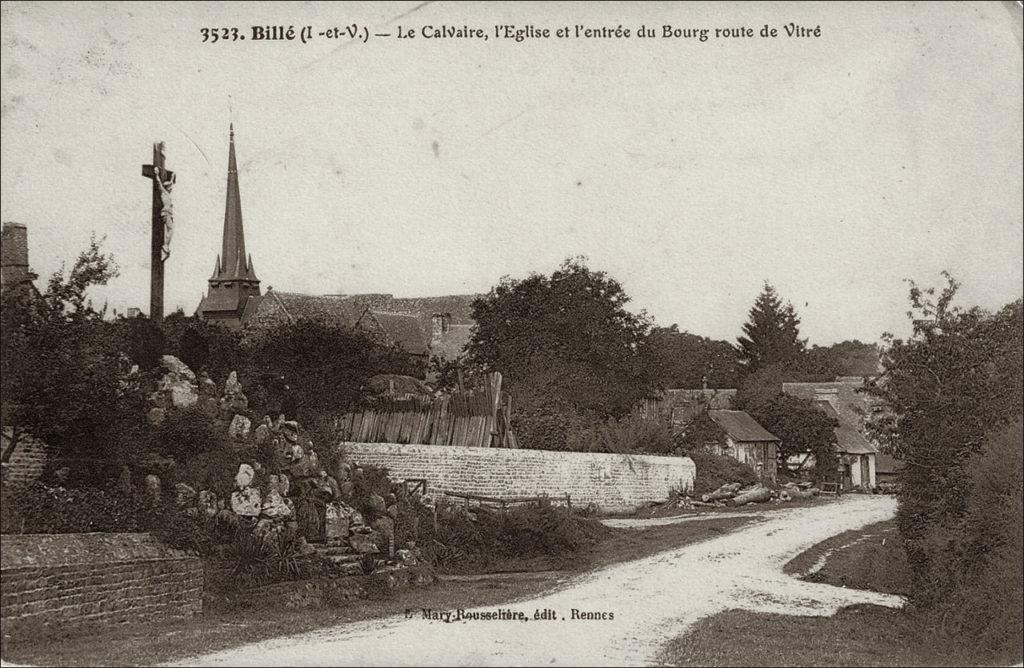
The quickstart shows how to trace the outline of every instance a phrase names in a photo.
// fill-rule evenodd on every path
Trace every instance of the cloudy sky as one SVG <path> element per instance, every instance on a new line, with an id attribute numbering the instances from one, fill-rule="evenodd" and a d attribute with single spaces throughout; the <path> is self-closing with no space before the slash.
<path id="1" fill-rule="evenodd" d="M 104 234 L 122 275 L 97 296 L 115 308 L 148 307 L 149 183 L 139 175 L 156 138 L 167 142 L 168 165 L 178 173 L 175 235 L 167 268 L 167 307 L 195 310 L 220 246 L 229 121 L 235 124 L 247 244 L 264 288 L 319 293 L 389 292 L 405 297 L 485 291 L 502 276 L 552 271 L 565 256 L 582 254 L 615 277 L 658 322 L 716 338 L 733 339 L 765 279 L 796 305 L 812 344 L 853 338 L 874 342 L 884 330 L 905 332 L 906 278 L 933 285 L 946 268 L 963 282 L 963 301 L 995 309 L 1022 292 L 1022 58 L 1019 8 L 1012 3 L 890 4 L 513 4 L 457 3 L 273 4 L 74 4 L 9 2 L 2 15 L 2 220 L 28 224 L 32 267 L 45 276 L 86 246 L 91 233 Z M 252 25 L 311 25 L 317 30 L 356 23 L 374 33 L 448 24 L 483 27 L 489 40 L 395 39 L 253 42 Z M 655 27 L 657 38 L 495 40 L 493 25 Z M 665 25 L 700 28 L 779 27 L 778 39 L 662 39 Z M 233 26 L 249 40 L 203 44 L 200 28 Z M 791 21 L 821 30 L 821 38 L 787 38 L 780 28 Z"/>

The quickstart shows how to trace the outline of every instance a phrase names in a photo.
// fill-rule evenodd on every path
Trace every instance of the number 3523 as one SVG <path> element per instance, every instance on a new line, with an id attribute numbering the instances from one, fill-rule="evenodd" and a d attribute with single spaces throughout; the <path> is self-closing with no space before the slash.
<path id="1" fill-rule="evenodd" d="M 200 32 L 202 36 L 202 41 L 214 43 L 218 41 L 236 41 L 240 39 L 244 40 L 246 38 L 238 32 L 238 28 L 233 27 L 229 28 L 202 28 Z"/>

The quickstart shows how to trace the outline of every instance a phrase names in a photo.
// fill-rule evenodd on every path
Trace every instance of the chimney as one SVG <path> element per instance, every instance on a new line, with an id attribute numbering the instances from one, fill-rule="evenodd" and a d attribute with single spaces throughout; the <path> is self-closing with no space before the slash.
<path id="1" fill-rule="evenodd" d="M 32 282 L 37 276 L 29 270 L 28 255 L 27 232 L 26 225 L 5 221 L 2 225 L 2 237 L 0 237 L 0 282 L 4 287 L 8 287 L 26 282 Z"/>
<path id="2" fill-rule="evenodd" d="M 439 344 L 450 329 L 451 313 L 436 313 L 431 316 L 432 331 L 431 334 L 431 348 Z"/>

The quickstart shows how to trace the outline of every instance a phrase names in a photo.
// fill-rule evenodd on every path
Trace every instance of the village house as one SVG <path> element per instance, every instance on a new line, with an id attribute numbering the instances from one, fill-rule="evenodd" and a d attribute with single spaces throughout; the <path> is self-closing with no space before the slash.
<path id="1" fill-rule="evenodd" d="M 844 489 L 874 489 L 877 484 L 876 478 L 878 447 L 864 436 L 865 422 L 878 409 L 865 393 L 858 391 L 865 384 L 862 377 L 839 377 L 836 381 L 812 383 L 783 383 L 783 391 L 793 396 L 813 401 L 822 410 L 838 421 L 839 425 L 835 430 L 840 461 L 839 475 Z"/>
<path id="2" fill-rule="evenodd" d="M 780 439 L 768 431 L 744 411 L 721 409 L 708 410 L 708 417 L 719 427 L 725 436 L 712 451 L 716 454 L 731 456 L 752 468 L 759 478 L 774 481 L 777 477 L 777 447 Z"/>
<path id="3" fill-rule="evenodd" d="M 216 258 L 213 273 L 207 281 L 209 288 L 196 309 L 196 316 L 234 329 L 257 330 L 285 322 L 312 319 L 364 332 L 386 345 L 395 345 L 417 361 L 425 362 L 434 357 L 453 360 L 460 356 L 470 337 L 472 326 L 472 302 L 480 296 L 473 294 L 418 298 L 397 298 L 390 294 L 312 295 L 273 290 L 269 286 L 265 294 L 261 291 L 261 282 L 255 272 L 252 256 L 246 250 L 233 129 L 230 133 L 225 211 L 221 251 Z"/>

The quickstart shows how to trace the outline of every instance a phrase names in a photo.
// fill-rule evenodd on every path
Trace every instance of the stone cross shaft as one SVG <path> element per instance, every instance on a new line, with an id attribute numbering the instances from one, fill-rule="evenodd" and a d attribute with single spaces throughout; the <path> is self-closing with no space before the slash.
<path id="1" fill-rule="evenodd" d="M 163 251 L 165 239 L 164 223 L 161 217 L 162 204 L 160 180 L 166 182 L 173 179 L 173 173 L 165 170 L 164 142 L 155 142 L 153 146 L 153 163 L 142 167 L 142 176 L 148 178 L 152 181 L 152 210 L 151 267 L 150 318 L 157 322 L 162 320 L 164 311 L 163 286 L 164 282 Z"/>

